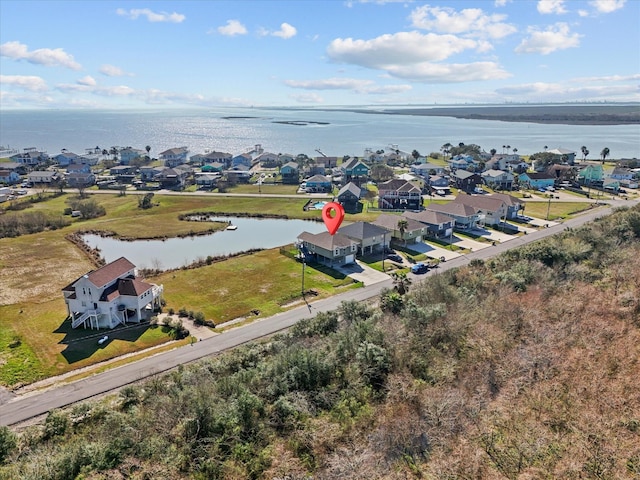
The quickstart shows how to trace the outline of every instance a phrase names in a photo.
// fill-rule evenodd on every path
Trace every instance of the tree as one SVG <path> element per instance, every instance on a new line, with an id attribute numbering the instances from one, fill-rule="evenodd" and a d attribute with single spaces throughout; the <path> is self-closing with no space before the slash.
<path id="1" fill-rule="evenodd" d="M 603 165 L 605 161 L 608 156 L 609 156 L 610 152 L 609 148 L 605 147 L 600 153 L 602 160 Z"/>
<path id="2" fill-rule="evenodd" d="M 391 274 L 393 281 L 394 289 L 398 294 L 403 295 L 407 293 L 412 282 L 405 272 L 394 272 Z"/>
<path id="3" fill-rule="evenodd" d="M 411 154 L 414 159 L 415 160 L 416 160 L 421 156 L 419 152 L 418 151 L 414 149 Z"/>
<path id="4" fill-rule="evenodd" d="M 441 150 L 444 156 L 445 156 L 445 161 L 447 156 L 450 152 L 451 147 L 452 147 L 451 143 L 444 143 L 446 144 L 442 145 Z"/>
<path id="5" fill-rule="evenodd" d="M 371 167 L 370 176 L 374 181 L 379 182 L 383 182 L 389 180 L 393 177 L 393 169 L 386 165 L 379 163 L 381 164 L 376 164 Z"/>
<path id="6" fill-rule="evenodd" d="M 151 149 L 151 148 L 148 144 L 145 148 L 145 149 L 147 153 L 147 155 L 148 155 Z"/>
<path id="7" fill-rule="evenodd" d="M 490 151 L 490 154 L 493 156 L 495 156 L 497 152 L 498 151 L 494 148 L 493 147 Z"/>
<path id="8" fill-rule="evenodd" d="M 401 238 L 404 240 L 404 234 L 408 226 L 408 224 L 407 220 L 403 219 L 400 219 L 397 224 L 398 229 L 400 233 Z"/>
<path id="9" fill-rule="evenodd" d="M 583 163 L 586 159 L 587 154 L 588 156 L 588 151 L 586 146 L 581 146 L 581 150 L 583 157 Z"/>
<path id="10" fill-rule="evenodd" d="M 518 151 L 518 149 L 514 147 L 512 150 L 515 155 Z"/>
<path id="11" fill-rule="evenodd" d="M 3 465 L 6 461 L 6 460 L 17 445 L 16 436 L 8 427 L 4 426 L 0 426 L 0 465 Z"/>

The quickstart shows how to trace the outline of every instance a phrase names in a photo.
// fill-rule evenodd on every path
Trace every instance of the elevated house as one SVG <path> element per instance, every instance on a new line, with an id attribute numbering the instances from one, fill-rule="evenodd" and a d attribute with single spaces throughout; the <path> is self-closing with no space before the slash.
<path id="1" fill-rule="evenodd" d="M 300 175 L 299 174 L 299 167 L 296 162 L 290 161 L 281 166 L 280 171 L 281 176 L 283 184 L 298 184 Z"/>
<path id="2" fill-rule="evenodd" d="M 507 190 L 511 190 L 513 185 L 514 179 L 513 174 L 507 171 L 491 169 L 484 172 L 482 172 L 481 176 L 485 184 L 490 187 L 494 189 Z"/>
<path id="3" fill-rule="evenodd" d="M 163 287 L 145 282 L 136 276 L 136 266 L 125 258 L 120 258 L 96 270 L 89 272 L 62 289 L 67 311 L 72 323 L 72 328 L 84 327 L 93 329 L 106 328 L 111 328 L 131 322 L 139 323 L 156 308 L 160 306 Z"/>
<path id="4" fill-rule="evenodd" d="M 471 195 L 460 193 L 452 203 L 462 205 L 473 208 L 477 217 L 477 223 L 483 225 L 497 225 L 501 223 L 503 219 L 506 219 L 507 213 L 507 206 L 504 200 L 498 197 L 482 195 Z"/>
<path id="5" fill-rule="evenodd" d="M 71 163 L 66 166 L 66 171 L 68 174 L 75 173 L 90 173 L 91 171 L 91 167 L 89 164 L 85 163 Z"/>
<path id="6" fill-rule="evenodd" d="M 446 204 L 436 204 L 432 203 L 426 207 L 426 211 L 431 211 L 447 215 L 454 219 L 454 229 L 458 229 L 463 230 L 475 228 L 479 219 L 476 208 L 462 203 L 451 202 Z"/>
<path id="7" fill-rule="evenodd" d="M 422 163 L 420 164 L 413 164 L 410 168 L 411 172 L 424 178 L 428 178 L 429 176 L 436 175 L 442 176 L 447 172 L 444 166 L 427 163 Z"/>
<path id="8" fill-rule="evenodd" d="M 378 206 L 380 209 L 395 210 L 419 210 L 422 205 L 422 200 L 421 189 L 406 180 L 394 179 L 378 184 Z"/>
<path id="9" fill-rule="evenodd" d="M 250 168 L 243 164 L 239 164 L 228 169 L 223 172 L 227 178 L 230 182 L 243 183 L 249 183 L 252 175 Z"/>
<path id="10" fill-rule="evenodd" d="M 65 175 L 65 179 L 68 187 L 72 188 L 83 187 L 88 187 L 94 185 L 96 182 L 96 176 L 91 172 L 73 172 Z"/>
<path id="11" fill-rule="evenodd" d="M 574 151 L 559 147 L 558 148 L 547 150 L 547 153 L 550 153 L 557 157 L 561 162 L 566 163 L 570 165 L 575 165 L 576 152 Z"/>
<path id="12" fill-rule="evenodd" d="M 479 167 L 479 163 L 472 155 L 464 154 L 460 154 L 454 156 L 447 160 L 451 171 L 454 171 L 460 169 L 465 170 L 474 171 Z"/>
<path id="13" fill-rule="evenodd" d="M 216 187 L 217 183 L 220 178 L 220 174 L 214 173 L 199 172 L 195 174 L 195 184 L 199 187 L 205 189 L 212 189 Z"/>
<path id="14" fill-rule="evenodd" d="M 363 255 L 372 254 L 377 251 L 383 251 L 388 245 L 387 229 L 368 222 L 356 222 L 340 228 L 337 233 L 344 235 L 357 243 L 357 253 Z"/>
<path id="15" fill-rule="evenodd" d="M 352 158 L 342 164 L 341 169 L 344 182 L 352 182 L 359 186 L 360 185 L 367 180 L 371 169 L 361 160 L 357 158 Z"/>
<path id="16" fill-rule="evenodd" d="M 210 151 L 203 154 L 196 154 L 190 157 L 190 162 L 191 164 L 204 166 L 205 165 L 219 164 L 224 165 L 222 169 L 227 168 L 231 165 L 231 160 L 233 157 L 233 155 L 229 153 L 216 151 Z"/>
<path id="17" fill-rule="evenodd" d="M 481 184 L 483 180 L 481 176 L 475 173 L 465 170 L 457 169 L 452 175 L 451 179 L 455 186 L 457 188 L 463 191 L 470 192 L 474 190 L 477 185 Z"/>
<path id="18" fill-rule="evenodd" d="M 450 216 L 439 212 L 428 210 L 424 210 L 419 212 L 407 212 L 403 214 L 405 218 L 420 222 L 422 224 L 426 227 L 425 235 L 436 238 L 443 238 L 450 237 L 452 234 L 454 226 L 454 219 Z"/>
<path id="19" fill-rule="evenodd" d="M 233 169 L 232 168 L 240 166 L 244 166 L 248 168 L 249 170 L 252 166 L 252 157 L 246 154 L 235 155 L 231 160 L 231 164 L 230 168 Z"/>
<path id="20" fill-rule="evenodd" d="M 162 189 L 167 189 L 178 190 L 184 188 L 186 184 L 186 180 L 189 174 L 183 170 L 175 168 L 166 168 L 155 176 L 154 180 L 159 182 Z"/>
<path id="21" fill-rule="evenodd" d="M 73 152 L 68 152 L 66 150 L 52 157 L 52 160 L 56 163 L 61 167 L 66 167 L 72 164 L 81 164 L 88 163 L 83 161 L 83 157 Z"/>
<path id="22" fill-rule="evenodd" d="M 609 176 L 613 179 L 620 180 L 632 180 L 636 174 L 631 169 L 623 167 L 615 167 Z"/>
<path id="23" fill-rule="evenodd" d="M 313 261 L 330 266 L 354 263 L 358 249 L 358 243 L 345 235 L 338 232 L 331 236 L 328 231 L 317 234 L 313 234 L 306 232 L 302 232 L 298 237 L 298 246 L 302 251 L 307 259 Z"/>
<path id="24" fill-rule="evenodd" d="M 597 184 L 601 183 L 604 179 L 604 170 L 602 165 L 588 165 L 579 170 L 577 177 L 578 182 L 583 185 L 590 185 Z"/>
<path id="25" fill-rule="evenodd" d="M 306 192 L 313 193 L 327 193 L 332 191 L 332 184 L 331 180 L 327 177 L 323 175 L 315 175 L 306 180 L 305 184 L 305 188 Z"/>
<path id="26" fill-rule="evenodd" d="M 426 234 L 426 226 L 423 224 L 409 217 L 405 214 L 401 215 L 387 214 L 381 214 L 372 223 L 377 226 L 383 228 L 389 232 L 389 238 L 405 243 L 411 243 L 420 242 Z M 399 225 L 402 221 L 406 223 L 403 231 L 400 230 Z"/>
<path id="27" fill-rule="evenodd" d="M 362 209 L 362 204 L 359 202 L 362 194 L 362 189 L 354 183 L 349 182 L 340 189 L 337 196 L 338 201 L 348 213 L 359 213 Z"/>
<path id="28" fill-rule="evenodd" d="M 50 157 L 46 152 L 38 151 L 35 147 L 24 148 L 23 152 L 10 156 L 11 161 L 29 167 L 33 167 L 41 163 L 47 162 Z"/>
<path id="29" fill-rule="evenodd" d="M 283 163 L 279 155 L 271 152 L 265 152 L 255 157 L 254 161 L 264 168 L 276 168 L 282 165 Z"/>
<path id="30" fill-rule="evenodd" d="M 126 165 L 124 166 L 130 165 L 132 161 L 140 158 L 144 158 L 146 155 L 146 150 L 135 149 L 131 147 L 127 147 L 119 150 L 120 165 Z"/>
<path id="31" fill-rule="evenodd" d="M 19 174 L 15 171 L 11 170 L 6 170 L 0 169 L 0 183 L 8 185 L 12 185 L 20 182 L 21 178 Z"/>
<path id="32" fill-rule="evenodd" d="M 162 173 L 162 172 L 166 168 L 162 167 L 143 166 L 139 169 L 141 181 L 146 182 L 154 181 L 158 175 Z"/>
<path id="33" fill-rule="evenodd" d="M 519 184 L 532 189 L 543 189 L 554 186 L 556 179 L 555 175 L 545 172 L 526 172 L 519 175 Z"/>
<path id="34" fill-rule="evenodd" d="M 57 182 L 61 178 L 60 174 L 56 171 L 32 171 L 27 174 L 27 181 L 33 183 L 34 186 L 39 185 L 50 185 Z"/>
<path id="35" fill-rule="evenodd" d="M 164 151 L 159 154 L 159 160 L 163 161 L 165 166 L 169 168 L 173 168 L 177 166 L 182 164 L 187 163 L 188 153 L 189 153 L 188 149 L 185 145 L 184 147 L 178 147 L 169 149 Z"/>

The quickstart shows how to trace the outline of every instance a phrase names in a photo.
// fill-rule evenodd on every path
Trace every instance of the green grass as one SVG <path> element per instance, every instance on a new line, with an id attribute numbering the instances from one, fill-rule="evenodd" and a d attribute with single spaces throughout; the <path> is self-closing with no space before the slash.
<path id="1" fill-rule="evenodd" d="M 594 208 L 593 204 L 589 202 L 554 202 L 553 199 L 550 203 L 547 201 L 532 201 L 526 202 L 525 206 L 524 215 L 542 219 L 555 220 L 562 219 L 589 209 Z M 549 215 L 547 219 L 547 212 L 549 212 Z"/>
<path id="2" fill-rule="evenodd" d="M 279 253 L 279 248 L 259 252 L 251 255 L 241 256 L 196 269 L 168 272 L 150 279 L 153 283 L 164 284 L 164 297 L 167 303 L 167 308 L 172 308 L 176 311 L 183 307 L 194 312 L 203 312 L 206 318 L 212 320 L 217 324 L 241 317 L 252 316 L 252 310 L 260 310 L 260 316 L 268 316 L 285 310 L 288 303 L 301 299 L 302 279 L 302 264 Z M 345 289 L 358 286 L 351 279 L 335 271 L 311 264 L 305 267 L 305 290 L 313 289 L 318 292 L 318 298 L 328 297 Z"/>

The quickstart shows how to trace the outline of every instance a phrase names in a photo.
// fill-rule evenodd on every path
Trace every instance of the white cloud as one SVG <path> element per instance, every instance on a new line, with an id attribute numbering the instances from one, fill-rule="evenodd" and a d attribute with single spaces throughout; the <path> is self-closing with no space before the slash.
<path id="1" fill-rule="evenodd" d="M 73 56 L 67 53 L 62 48 L 52 49 L 45 48 L 28 51 L 28 46 L 17 41 L 11 41 L 0 45 L 0 56 L 11 58 L 18 60 L 24 60 L 33 64 L 48 66 L 60 66 L 76 70 L 80 70 L 81 66 L 74 60 Z"/>
<path id="2" fill-rule="evenodd" d="M 386 34 L 371 40 L 337 39 L 333 40 L 328 47 L 327 53 L 330 58 L 337 62 L 354 64 L 370 68 L 386 69 L 394 66 L 424 62 L 441 61 L 446 59 L 452 55 L 479 46 L 476 41 L 469 39 L 464 39 L 451 35 L 422 34 L 418 32 L 401 32 L 394 34 Z"/>
<path id="3" fill-rule="evenodd" d="M 537 9 L 540 14 L 562 14 L 567 13 L 565 6 L 565 0 L 539 0 L 537 5 Z"/>
<path id="4" fill-rule="evenodd" d="M 307 103 L 305 104 L 311 103 L 320 104 L 324 102 L 324 99 L 320 96 L 314 93 L 307 93 L 303 94 L 291 95 L 289 97 L 299 103 Z"/>
<path id="5" fill-rule="evenodd" d="M 6 85 L 18 87 L 26 90 L 33 91 L 43 91 L 47 90 L 47 86 L 45 81 L 41 77 L 35 76 L 9 75 L 0 75 L 0 85 Z"/>
<path id="6" fill-rule="evenodd" d="M 281 23 L 280 30 L 272 33 L 273 36 L 279 37 L 284 39 L 288 39 L 294 37 L 297 33 L 297 29 L 291 25 L 287 23 Z"/>
<path id="7" fill-rule="evenodd" d="M 513 0 L 495 0 L 494 2 L 494 6 L 497 7 L 502 7 L 506 6 L 506 4 L 511 2 Z"/>
<path id="8" fill-rule="evenodd" d="M 388 68 L 387 71 L 393 76 L 418 82 L 437 83 L 454 83 L 476 81 L 482 81 L 509 78 L 511 74 L 504 70 L 497 64 L 493 62 L 479 62 L 464 64 L 437 64 L 425 62 L 420 64 L 410 65 L 399 65 Z"/>
<path id="9" fill-rule="evenodd" d="M 92 77 L 88 75 L 78 80 L 77 79 L 77 83 L 81 85 L 92 86 L 96 86 L 97 84 L 96 80 Z"/>
<path id="10" fill-rule="evenodd" d="M 588 3 L 592 6 L 600 13 L 610 13 L 619 9 L 623 8 L 627 0 L 593 0 Z"/>
<path id="11" fill-rule="evenodd" d="M 412 89 L 411 85 L 386 85 L 378 86 L 371 80 L 366 80 L 347 78 L 328 78 L 330 79 L 310 80 L 304 81 L 288 80 L 283 83 L 293 88 L 312 90 L 346 90 L 364 94 L 387 94 L 404 92 Z"/>
<path id="12" fill-rule="evenodd" d="M 496 92 L 504 98 L 509 100 L 554 101 L 594 101 L 617 100 L 638 101 L 640 98 L 640 94 L 636 85 L 612 85 L 608 84 L 589 86 L 591 85 L 575 85 L 575 80 L 571 80 L 571 84 L 538 82 L 526 84 L 515 85 L 497 89 Z"/>
<path id="13" fill-rule="evenodd" d="M 226 26 L 221 26 L 217 28 L 217 32 L 222 35 L 229 36 L 243 35 L 247 34 L 247 29 L 242 23 L 237 20 L 228 20 Z"/>
<path id="14" fill-rule="evenodd" d="M 123 76 L 134 76 L 131 74 L 126 72 L 119 67 L 109 64 L 105 64 L 100 67 L 99 72 L 106 76 L 112 77 Z"/>
<path id="15" fill-rule="evenodd" d="M 186 19 L 185 15 L 174 12 L 173 13 L 161 12 L 155 12 L 149 9 L 133 9 L 127 10 L 119 8 L 115 11 L 119 15 L 135 20 L 142 16 L 146 17 L 149 22 L 155 23 L 160 22 L 181 23 Z"/>
<path id="16" fill-rule="evenodd" d="M 426 5 L 411 11 L 410 18 L 413 26 L 417 28 L 450 34 L 457 34 L 495 38 L 501 38 L 516 32 L 516 27 L 504 22 L 506 15 L 500 14 L 486 14 L 482 9 L 474 8 L 465 9 L 458 11 L 448 7 L 434 7 Z"/>
<path id="17" fill-rule="evenodd" d="M 522 41 L 515 49 L 515 53 L 538 53 L 544 55 L 550 54 L 555 51 L 579 46 L 581 35 L 574 33 L 570 33 L 568 24 L 564 23 L 557 23 L 551 26 L 542 32 L 534 27 L 529 27 L 528 32 L 530 36 Z"/>

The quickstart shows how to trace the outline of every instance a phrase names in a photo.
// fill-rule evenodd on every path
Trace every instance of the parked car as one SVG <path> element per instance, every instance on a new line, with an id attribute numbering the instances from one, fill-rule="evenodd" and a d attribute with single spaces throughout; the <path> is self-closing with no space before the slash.
<path id="1" fill-rule="evenodd" d="M 105 335 L 98 340 L 98 344 L 101 345 L 105 343 L 109 338 L 108 335 Z"/>
<path id="2" fill-rule="evenodd" d="M 386 258 L 390 260 L 395 262 L 402 263 L 403 261 L 402 257 L 398 254 L 394 254 L 388 254 Z"/>
<path id="3" fill-rule="evenodd" d="M 411 267 L 411 272 L 415 274 L 420 274 L 425 273 L 428 271 L 428 267 L 425 263 L 420 262 L 418 263 L 417 263 Z"/>

